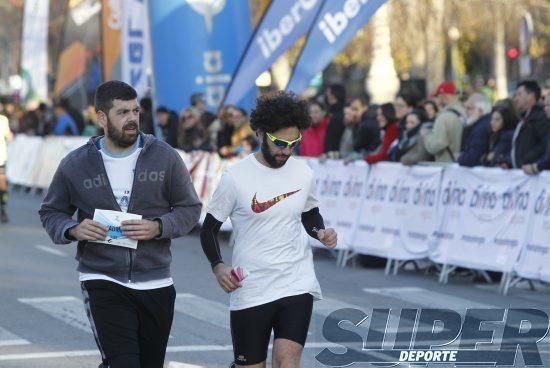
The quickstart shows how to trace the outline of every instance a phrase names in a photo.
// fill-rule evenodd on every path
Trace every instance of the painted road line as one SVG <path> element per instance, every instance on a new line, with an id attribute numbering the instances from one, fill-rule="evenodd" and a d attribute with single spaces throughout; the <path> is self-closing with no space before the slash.
<path id="1" fill-rule="evenodd" d="M 61 297 L 31 298 L 24 298 L 18 299 L 18 301 L 31 306 L 59 320 L 87 333 L 91 333 L 91 330 L 88 319 L 85 312 L 82 300 L 78 298 L 70 296 L 63 296 Z"/>
<path id="2" fill-rule="evenodd" d="M 207 368 L 203 366 L 202 366 L 185 363 L 171 361 L 171 362 L 168 363 L 167 368 Z"/>
<path id="3" fill-rule="evenodd" d="M 32 344 L 27 340 L 22 338 L 2 327 L 0 327 L 0 346 L 10 346 L 27 345 Z"/>
<path id="4" fill-rule="evenodd" d="M 229 314 L 229 310 L 228 306 L 222 303 L 214 301 L 189 293 L 179 293 L 176 295 L 175 310 L 185 314 L 201 321 L 213 324 L 219 327 L 226 329 L 230 329 Z"/>
<path id="5" fill-rule="evenodd" d="M 99 351 L 95 350 L 78 350 L 74 351 L 64 351 L 48 352 L 32 353 L 10 354 L 0 354 L 0 361 L 14 361 L 38 359 L 53 359 L 75 357 L 82 357 L 91 356 L 100 357 Z M 166 353 L 193 352 L 206 352 L 227 351 L 231 351 L 233 350 L 231 345 L 186 345 L 182 346 L 169 346 Z M 330 343 L 306 343 L 305 348 L 308 349 L 336 348 L 342 348 L 341 345 Z M 272 349 L 272 345 L 269 345 L 269 349 Z"/>

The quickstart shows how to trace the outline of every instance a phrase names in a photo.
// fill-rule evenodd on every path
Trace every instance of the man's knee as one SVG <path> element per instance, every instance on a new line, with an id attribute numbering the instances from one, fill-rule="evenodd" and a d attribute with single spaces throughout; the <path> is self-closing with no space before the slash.
<path id="1" fill-rule="evenodd" d="M 276 339 L 273 350 L 273 368 L 299 368 L 300 364 L 301 356 L 303 349 L 302 345 L 293 341 L 285 339 Z"/>

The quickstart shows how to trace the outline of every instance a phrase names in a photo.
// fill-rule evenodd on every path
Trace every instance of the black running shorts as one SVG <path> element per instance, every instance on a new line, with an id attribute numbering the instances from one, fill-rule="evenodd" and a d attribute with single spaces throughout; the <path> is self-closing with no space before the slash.
<path id="1" fill-rule="evenodd" d="M 304 346 L 309 328 L 313 304 L 313 297 L 308 293 L 284 298 L 265 304 L 241 310 L 231 311 L 231 330 L 235 362 L 239 365 L 252 365 L 266 361 L 271 332 L 273 329 L 275 339 L 281 338 L 291 340 Z"/>

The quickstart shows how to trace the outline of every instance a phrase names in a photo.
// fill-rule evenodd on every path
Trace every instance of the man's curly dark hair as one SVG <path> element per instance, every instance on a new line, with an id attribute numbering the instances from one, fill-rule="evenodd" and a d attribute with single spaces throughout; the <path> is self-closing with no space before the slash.
<path id="1" fill-rule="evenodd" d="M 309 111 L 307 102 L 297 97 L 294 93 L 290 92 L 279 91 L 275 93 L 265 95 L 258 97 L 256 107 L 252 110 L 250 118 L 251 128 L 255 131 L 260 130 L 271 133 L 284 128 L 295 127 L 301 130 L 307 129 L 311 124 L 311 119 L 309 115 Z"/>

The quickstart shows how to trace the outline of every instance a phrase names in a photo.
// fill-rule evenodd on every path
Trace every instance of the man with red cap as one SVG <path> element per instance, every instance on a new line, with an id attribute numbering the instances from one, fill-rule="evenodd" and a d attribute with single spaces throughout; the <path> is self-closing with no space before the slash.
<path id="1" fill-rule="evenodd" d="M 424 144 L 427 151 L 435 157 L 435 161 L 440 162 L 455 162 L 458 156 L 460 150 L 465 118 L 465 111 L 461 103 L 454 83 L 450 81 L 444 81 L 439 85 L 434 93 L 442 110 L 437 117 L 432 130 L 423 130 L 424 140 Z"/>

